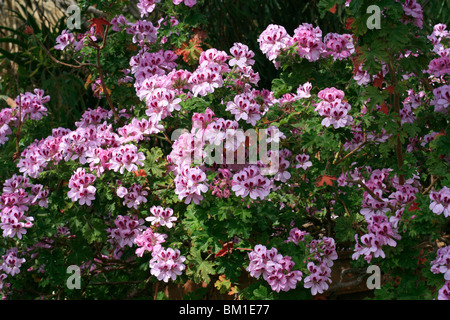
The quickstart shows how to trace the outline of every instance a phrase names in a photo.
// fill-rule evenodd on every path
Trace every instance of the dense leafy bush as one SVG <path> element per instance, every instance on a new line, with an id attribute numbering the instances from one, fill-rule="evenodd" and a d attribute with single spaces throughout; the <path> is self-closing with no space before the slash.
<path id="1" fill-rule="evenodd" d="M 45 58 L 67 71 L 78 70 L 77 79 L 86 76 L 86 89 L 99 104 L 86 107 L 73 124 L 51 126 L 46 120 L 54 112 L 47 107 L 54 97 L 38 87 L 11 98 L 4 96 L 5 106 L 0 112 L 0 141 L 5 163 L 0 202 L 2 237 L 1 291 L 5 299 L 82 299 L 163 298 L 162 285 L 206 284 L 183 298 L 202 299 L 209 289 L 241 299 L 310 299 L 319 295 L 326 296 L 333 288 L 331 271 L 342 254 L 351 252 L 351 268 L 380 267 L 384 280 L 374 297 L 384 299 L 448 299 L 450 295 L 448 220 L 450 215 L 449 132 L 449 107 L 450 34 L 445 25 L 424 15 L 421 5 L 414 0 L 346 1 L 319 1 L 306 22 L 301 15 L 286 17 L 287 26 L 257 18 L 236 36 L 246 40 L 252 35 L 253 46 L 242 41 L 214 43 L 230 36 L 227 21 L 238 8 L 221 15 L 216 31 L 210 23 L 213 8 L 224 10 L 226 1 L 174 1 L 139 0 L 140 19 L 123 15 L 119 1 L 79 1 L 82 8 L 95 4 L 106 16 L 90 19 L 87 30 L 62 30 L 49 49 L 37 28 L 28 28 L 29 41 L 45 53 Z M 81 287 L 73 288 L 69 271 L 81 271 Z M 66 82 L 56 81 L 65 91 L 79 92 L 68 77 Z M 283 9 L 283 2 L 268 1 L 263 10 Z M 250 16 L 254 9 L 247 0 L 241 14 Z M 314 10 L 327 25 L 315 25 Z M 263 56 L 271 70 L 257 66 Z"/>

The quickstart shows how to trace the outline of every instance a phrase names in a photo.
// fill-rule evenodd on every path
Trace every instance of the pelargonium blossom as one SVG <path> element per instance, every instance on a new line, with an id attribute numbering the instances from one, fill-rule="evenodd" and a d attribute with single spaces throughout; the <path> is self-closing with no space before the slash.
<path id="1" fill-rule="evenodd" d="M 186 259 L 185 257 L 181 255 L 179 250 L 170 248 L 165 249 L 160 246 L 152 252 L 152 258 L 149 263 L 150 269 L 151 274 L 157 277 L 158 280 L 161 280 L 167 283 L 170 280 L 174 280 L 183 273 L 182 272 L 186 267 L 184 263 Z"/>
<path id="2" fill-rule="evenodd" d="M 160 206 L 153 206 L 149 209 L 153 216 L 146 217 L 145 220 L 151 222 L 152 225 L 159 226 L 164 226 L 168 228 L 172 228 L 174 226 L 174 222 L 177 221 L 177 217 L 173 216 L 173 209 L 169 208 L 164 208 Z"/>

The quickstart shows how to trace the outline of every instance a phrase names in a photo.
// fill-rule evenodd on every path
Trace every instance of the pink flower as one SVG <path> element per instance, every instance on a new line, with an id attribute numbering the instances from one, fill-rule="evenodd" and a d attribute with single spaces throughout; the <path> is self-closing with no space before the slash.
<path id="1" fill-rule="evenodd" d="M 442 247 L 437 250 L 436 257 L 432 262 L 431 260 L 431 268 L 430 270 L 435 274 L 444 274 L 444 278 L 446 281 L 450 281 L 450 246 L 445 246 L 447 247 Z"/>
<path id="2" fill-rule="evenodd" d="M 298 154 L 295 159 L 298 163 L 296 164 L 295 168 L 302 168 L 303 170 L 307 170 L 308 168 L 308 167 L 312 166 L 312 162 L 310 161 L 309 160 L 310 156 L 306 154 Z"/>
<path id="3" fill-rule="evenodd" d="M 161 243 L 164 243 L 167 236 L 166 234 L 162 234 L 154 232 L 151 228 L 146 228 L 143 232 L 137 234 L 134 240 L 135 244 L 139 247 L 135 250 L 135 254 L 139 257 L 142 257 L 145 252 L 151 252 L 154 250 L 158 251 L 161 246 Z"/>
<path id="4" fill-rule="evenodd" d="M 312 84 L 308 82 L 307 82 L 304 84 L 299 86 L 296 93 L 295 99 L 303 99 L 311 97 L 310 91 L 312 88 Z"/>
<path id="5" fill-rule="evenodd" d="M 255 55 L 253 51 L 249 50 L 248 46 L 244 44 L 240 43 L 234 43 L 233 47 L 230 50 L 231 53 L 233 57 L 229 62 L 229 65 L 233 67 L 235 65 L 241 68 L 245 66 L 252 65 L 256 62 L 252 59 Z"/>
<path id="6" fill-rule="evenodd" d="M 19 273 L 20 273 L 20 268 L 22 264 L 26 261 L 24 258 L 19 258 L 18 255 L 18 250 L 15 246 L 14 248 L 7 250 L 6 254 L 2 256 L 3 260 L 3 264 L 0 266 L 0 270 L 1 270 L 7 274 L 13 276 Z"/>
<path id="7" fill-rule="evenodd" d="M 258 167 L 252 165 L 248 167 L 233 175 L 233 182 L 232 191 L 234 191 L 237 196 L 241 196 L 243 198 L 250 195 L 250 198 L 255 200 L 259 197 L 262 201 L 268 196 L 272 187 L 272 184 L 269 179 L 261 175 Z"/>
<path id="8" fill-rule="evenodd" d="M 168 228 L 172 228 L 173 224 L 177 219 L 177 218 L 173 216 L 173 209 L 169 208 L 164 208 L 160 206 L 153 206 L 153 207 L 149 209 L 153 216 L 152 216 L 145 218 L 145 220 L 151 222 L 152 225 L 161 226 L 165 226 Z"/>
<path id="9" fill-rule="evenodd" d="M 429 196 L 432 201 L 429 206 L 429 209 L 434 213 L 438 215 L 442 214 L 443 213 L 445 217 L 449 217 L 450 215 L 450 188 L 449 188 L 445 186 L 438 192 L 436 191 L 432 191 Z"/>
<path id="10" fill-rule="evenodd" d="M 56 38 L 57 45 L 54 46 L 55 49 L 60 50 L 64 50 L 66 47 L 75 43 L 75 38 L 73 34 L 67 30 L 63 30 L 61 34 Z"/>
<path id="11" fill-rule="evenodd" d="M 328 289 L 328 282 L 331 282 L 331 269 L 324 264 L 320 264 L 319 266 L 315 265 L 312 261 L 307 264 L 307 268 L 310 273 L 310 276 L 305 277 L 304 282 L 304 287 L 312 289 L 310 294 L 315 295 L 319 293 L 322 293 Z"/>
<path id="12" fill-rule="evenodd" d="M 228 102 L 226 107 L 226 111 L 228 111 L 235 115 L 235 121 L 243 120 L 247 123 L 249 123 L 253 126 L 255 126 L 257 121 L 260 120 L 262 113 L 260 109 L 260 105 L 257 103 L 252 94 L 247 92 L 248 93 L 244 93 L 236 95 L 233 100 Z"/>
<path id="13" fill-rule="evenodd" d="M 302 280 L 303 273 L 298 270 L 292 270 L 292 268 L 295 264 L 289 256 L 283 256 L 277 252 L 276 247 L 269 250 L 263 245 L 256 245 L 253 250 L 248 255 L 250 262 L 246 270 L 249 272 L 251 277 L 259 278 L 262 274 L 263 277 L 271 287 L 271 289 L 277 292 L 282 291 L 288 291 L 296 288 L 297 282 Z"/>
<path id="14" fill-rule="evenodd" d="M 142 203 L 146 203 L 147 202 L 147 198 L 146 197 L 148 194 L 147 190 L 143 190 L 143 186 L 138 184 L 134 183 L 133 184 L 127 191 L 127 189 L 123 187 L 119 187 L 117 191 L 117 195 L 121 198 L 124 198 L 123 204 L 130 208 L 138 209 L 138 208 Z"/>
<path id="15" fill-rule="evenodd" d="M 309 235 L 309 233 L 305 231 L 302 231 L 297 228 L 292 228 L 289 233 L 289 236 L 286 242 L 292 242 L 296 244 L 296 245 L 300 242 L 304 242 L 305 240 L 305 236 Z"/>
<path id="16" fill-rule="evenodd" d="M 112 154 L 108 164 L 110 165 L 109 169 L 113 170 L 115 172 L 120 172 L 122 175 L 124 172 L 124 170 L 131 172 L 138 170 L 138 166 L 142 166 L 145 164 L 141 161 L 145 160 L 145 157 L 143 153 L 137 151 L 137 146 L 129 144 L 127 145 L 115 148 L 112 150 Z"/>
<path id="17" fill-rule="evenodd" d="M 448 112 L 447 109 L 450 104 L 450 85 L 443 85 L 433 90 L 434 99 L 429 103 L 434 106 L 434 111 L 444 113 L 444 114 Z M 449 61 L 450 62 L 450 58 Z"/>
<path id="18" fill-rule="evenodd" d="M 269 60 L 274 62 L 279 55 L 283 49 L 287 48 L 291 39 L 286 30 L 283 26 L 276 25 L 271 23 L 260 35 L 257 41 L 258 41 L 261 50 L 266 56 Z"/>
<path id="19" fill-rule="evenodd" d="M 423 11 L 421 5 L 415 0 L 405 0 L 405 1 L 402 5 L 404 12 L 407 16 L 410 16 L 403 22 L 407 23 L 412 20 L 413 24 L 421 29 L 422 29 L 423 23 Z"/>
<path id="20" fill-rule="evenodd" d="M 122 248 L 126 246 L 133 247 L 135 240 L 145 227 L 143 219 L 139 219 L 134 216 L 134 217 L 118 215 L 116 219 L 114 220 L 115 228 L 108 229 L 109 237 L 110 241 L 118 245 L 119 248 Z"/>
<path id="21" fill-rule="evenodd" d="M 318 27 L 313 28 L 313 25 L 306 23 L 304 23 L 294 30 L 294 34 L 292 38 L 291 43 L 296 47 L 298 55 L 303 58 L 305 58 L 309 61 L 315 61 L 319 59 L 323 53 L 325 49 L 325 45 L 322 41 L 322 30 Z"/>
<path id="22" fill-rule="evenodd" d="M 450 281 L 445 281 L 445 284 L 440 288 L 438 292 L 438 296 L 437 299 L 440 300 L 450 300 Z"/>
<path id="23" fill-rule="evenodd" d="M 156 3 L 160 2 L 160 0 L 139 0 L 139 2 L 137 5 L 137 6 L 140 11 L 141 15 L 141 17 L 145 17 L 149 15 L 149 13 L 153 12 L 154 9 L 156 5 Z"/>
<path id="24" fill-rule="evenodd" d="M 208 192 L 208 186 L 206 183 L 207 178 L 205 173 L 200 168 L 196 167 L 191 168 L 186 166 L 175 178 L 175 193 L 178 194 L 179 199 L 185 199 L 185 203 L 188 204 L 192 201 L 196 204 L 199 204 L 203 197 L 202 193 Z"/>
<path id="25" fill-rule="evenodd" d="M 205 96 L 210 93 L 213 93 L 216 88 L 222 87 L 223 83 L 223 79 L 220 73 L 221 68 L 219 64 L 211 61 L 208 65 L 201 65 L 194 71 L 189 79 L 189 82 L 192 86 L 192 92 L 194 97 L 201 96 Z"/>
<path id="26" fill-rule="evenodd" d="M 184 3 L 185 5 L 189 7 L 193 7 L 197 2 L 197 0 L 184 0 Z M 173 0 L 173 3 L 176 5 L 178 5 L 183 2 L 183 0 Z"/>
<path id="27" fill-rule="evenodd" d="M 79 167 L 72 176 L 69 181 L 69 189 L 68 196 L 73 202 L 78 201 L 80 205 L 86 205 L 90 206 L 92 201 L 95 199 L 96 188 L 91 185 L 95 180 L 97 178 L 91 174 L 86 174 L 85 169 Z"/>
<path id="28" fill-rule="evenodd" d="M 177 249 L 168 248 L 166 250 L 160 247 L 158 250 L 154 250 L 152 254 L 152 258 L 149 263 L 150 269 L 151 274 L 157 277 L 158 280 L 161 280 L 167 283 L 170 280 L 175 280 L 177 276 L 180 276 L 185 268 L 184 262 L 186 259 L 185 257 L 180 255 L 180 251 Z"/>

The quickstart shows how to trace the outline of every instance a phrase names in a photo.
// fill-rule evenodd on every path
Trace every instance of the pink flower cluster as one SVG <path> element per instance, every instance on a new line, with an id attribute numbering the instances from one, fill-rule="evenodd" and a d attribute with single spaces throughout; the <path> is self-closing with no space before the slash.
<path id="1" fill-rule="evenodd" d="M 431 200 L 431 202 L 429 206 L 429 209 L 434 213 L 438 215 L 443 214 L 445 218 L 450 216 L 450 188 L 445 186 L 439 191 L 431 191 L 429 196 Z"/>
<path id="2" fill-rule="evenodd" d="M 212 188 L 212 195 L 214 195 L 219 198 L 227 198 L 231 196 L 232 180 L 231 181 L 232 174 L 228 169 L 219 168 L 218 173 L 216 177 L 210 187 L 211 190 Z"/>
<path id="3" fill-rule="evenodd" d="M 441 57 L 449 56 L 450 50 L 450 49 L 445 47 L 444 42 L 445 40 L 450 38 L 450 33 L 447 29 L 447 25 L 440 23 L 442 24 L 436 24 L 433 28 L 433 32 L 428 36 L 427 36 L 433 46 L 433 50 L 432 51 L 436 53 Z"/>
<path id="4" fill-rule="evenodd" d="M 244 198 L 248 196 L 252 199 L 257 200 L 255 199 L 259 198 L 263 201 L 269 194 L 271 190 L 272 186 L 272 182 L 268 178 L 263 176 L 258 166 L 251 165 L 234 174 L 232 178 L 233 182 L 232 191 L 234 191 L 236 195 Z"/>
<path id="5" fill-rule="evenodd" d="M 136 236 L 134 242 L 139 247 L 135 250 L 135 254 L 139 257 L 142 257 L 145 252 L 152 252 L 153 250 L 157 250 L 161 247 L 161 243 L 164 243 L 168 235 L 155 232 L 152 228 L 145 228 L 145 230 Z"/>
<path id="6" fill-rule="evenodd" d="M 408 95 L 403 102 L 403 106 L 400 111 L 401 123 L 401 124 L 408 123 L 412 123 L 415 121 L 416 117 L 414 113 L 414 110 L 422 104 L 421 98 L 426 94 L 422 91 L 416 94 L 413 90 L 408 90 Z"/>
<path id="7" fill-rule="evenodd" d="M 40 120 L 45 116 L 47 116 L 47 108 L 43 105 L 49 101 L 50 101 L 50 97 L 45 95 L 44 91 L 41 89 L 34 89 L 34 93 L 28 92 L 19 94 L 14 100 L 16 107 L 14 108 L 4 108 L 0 110 L 0 145 L 4 144 L 5 142 L 9 140 L 8 135 L 12 134 L 12 125 L 16 126 L 19 119 L 22 122 L 29 119 L 34 120 Z"/>
<path id="8" fill-rule="evenodd" d="M 184 1 L 184 4 L 189 7 L 193 7 L 197 2 L 197 0 L 172 0 L 175 5 L 179 5 L 180 4 Z"/>
<path id="9" fill-rule="evenodd" d="M 440 78 L 450 73 L 450 48 L 448 48 L 448 41 L 450 38 L 450 33 L 447 29 L 447 26 L 444 24 L 438 24 L 433 27 L 433 32 L 428 37 L 434 47 L 432 51 L 439 55 L 438 57 L 433 59 L 429 62 L 428 69 L 423 72 L 429 73 L 432 77 Z"/>
<path id="10" fill-rule="evenodd" d="M 289 48 L 294 48 L 298 56 L 306 59 L 311 62 L 330 56 L 335 60 L 341 60 L 349 58 L 355 51 L 352 35 L 348 34 L 329 33 L 323 38 L 321 29 L 308 23 L 303 23 L 295 29 L 292 37 L 288 34 L 285 28 L 279 25 L 271 24 L 261 33 L 258 39 L 259 45 L 261 50 L 269 60 L 273 62 L 278 69 L 280 63 L 276 60 L 281 53 Z"/>
<path id="11" fill-rule="evenodd" d="M 43 105 L 49 101 L 50 101 L 50 96 L 44 96 L 44 91 L 40 89 L 34 89 L 34 93 L 27 92 L 24 94 L 20 94 L 16 97 L 15 102 L 18 108 L 20 108 L 20 113 L 21 121 L 24 121 L 28 119 L 39 120 L 43 118 L 43 116 L 47 116 L 47 108 Z"/>
<path id="12" fill-rule="evenodd" d="M 431 262 L 431 271 L 435 274 L 444 274 L 444 279 L 448 281 L 450 281 L 450 246 L 445 246 L 447 247 L 442 247 L 437 250 L 436 255 L 437 255 L 435 259 Z"/>
<path id="13" fill-rule="evenodd" d="M 56 38 L 56 43 L 58 44 L 53 47 L 57 50 L 64 50 L 67 46 L 72 45 L 76 42 L 75 36 L 68 30 L 63 30 L 60 35 Z"/>
<path id="14" fill-rule="evenodd" d="M 402 5 L 404 12 L 408 17 L 404 19 L 404 23 L 408 23 L 411 22 L 416 26 L 421 29 L 422 29 L 423 25 L 423 11 L 421 5 L 415 0 L 405 0 L 405 1 Z"/>
<path id="15" fill-rule="evenodd" d="M 445 246 L 447 247 L 442 247 L 438 249 L 436 253 L 436 257 L 431 263 L 431 271 L 435 274 L 444 274 L 445 283 L 442 288 L 438 291 L 438 295 L 437 300 L 450 300 L 450 246 Z"/>
<path id="16" fill-rule="evenodd" d="M 137 170 L 138 166 L 142 166 L 145 164 L 141 161 L 145 160 L 145 156 L 143 152 L 139 152 L 137 146 L 132 144 L 126 144 L 128 145 L 118 147 L 113 149 L 111 154 L 111 158 L 109 162 L 110 166 L 109 169 L 115 172 L 119 172 L 123 175 L 125 168 L 129 172 L 133 172 Z"/>
<path id="17" fill-rule="evenodd" d="M 77 202 L 81 205 L 87 204 L 85 205 L 91 206 L 92 201 L 95 200 L 96 187 L 92 185 L 96 179 L 95 175 L 87 173 L 84 168 L 78 168 L 71 177 L 69 181 L 69 188 L 68 197 L 74 202 L 79 201 Z"/>
<path id="18" fill-rule="evenodd" d="M 137 2 L 137 7 L 139 10 L 141 14 L 141 18 L 146 17 L 155 9 L 156 5 L 156 3 L 158 3 L 162 0 L 139 0 L 138 4 Z"/>
<path id="19" fill-rule="evenodd" d="M 195 204 L 199 204 L 203 198 L 202 193 L 206 193 L 209 187 L 207 183 L 207 178 L 205 172 L 201 170 L 198 166 L 194 167 L 187 167 L 186 165 L 176 177 L 174 182 L 176 187 L 175 192 L 178 195 L 179 199 L 185 199 L 184 203 L 189 204 L 192 200 Z"/>
<path id="20" fill-rule="evenodd" d="M 352 35 L 346 34 L 328 33 L 324 39 L 325 49 L 326 47 L 325 53 L 323 53 L 323 56 L 331 55 L 334 60 L 341 60 L 349 58 L 355 51 Z"/>
<path id="21" fill-rule="evenodd" d="M 157 227 L 162 226 L 164 226 L 168 228 L 172 228 L 174 226 L 174 222 L 177 221 L 177 217 L 173 216 L 173 209 L 169 208 L 164 208 L 160 206 L 153 206 L 149 209 L 152 214 L 153 215 L 144 219 L 147 221 L 152 223 L 150 224 Z"/>
<path id="22" fill-rule="evenodd" d="M 264 55 L 271 61 L 275 63 L 276 58 L 281 54 L 282 50 L 288 47 L 291 42 L 291 38 L 284 27 L 275 24 L 271 24 L 259 35 L 258 42 L 261 50 Z"/>
<path id="23" fill-rule="evenodd" d="M 1 266 L 0 264 L 0 270 L 4 272 L 7 275 L 13 276 L 19 273 L 20 272 L 20 268 L 22 265 L 26 260 L 23 258 L 19 258 L 18 255 L 18 249 L 19 248 L 15 247 L 7 250 L 6 254 L 2 256 L 3 262 Z"/>
<path id="24" fill-rule="evenodd" d="M 310 234 L 309 233 L 305 231 L 303 231 L 295 227 L 291 229 L 289 233 L 289 237 L 287 238 L 286 242 L 292 242 L 297 245 L 300 243 L 298 242 L 304 242 L 306 241 L 305 237 Z"/>
<path id="25" fill-rule="evenodd" d="M 288 150 L 267 150 L 267 158 L 256 159 L 251 151 L 252 147 L 258 138 L 256 132 L 245 133 L 239 129 L 237 120 L 226 120 L 222 118 L 216 118 L 208 107 L 204 113 L 195 113 L 192 118 L 192 128 L 190 132 L 181 133 L 173 144 L 173 148 L 168 157 L 170 168 L 176 175 L 175 181 L 176 191 L 180 199 L 185 199 L 186 203 L 193 201 L 198 204 L 203 198 L 202 193 L 207 192 L 209 186 L 215 193 L 228 197 L 230 186 L 235 195 L 242 197 L 248 196 L 252 199 L 265 199 L 271 191 L 274 181 L 286 181 L 290 176 L 288 170 L 289 162 L 286 158 L 293 154 Z M 265 130 L 265 142 L 278 145 L 285 136 L 277 127 L 271 126 Z M 207 182 L 206 171 L 219 171 L 226 168 L 226 177 L 219 176 L 212 184 Z M 224 188 L 223 192 L 218 190 L 217 184 L 222 184 Z M 266 160 L 270 158 L 271 166 Z M 214 149 L 215 155 L 210 155 Z M 272 174 L 271 178 L 265 177 Z"/>
<path id="26" fill-rule="evenodd" d="M 106 231 L 109 233 L 109 241 L 115 244 L 120 248 L 126 247 L 127 246 L 132 247 L 135 243 L 135 241 L 141 233 L 144 228 L 145 230 L 144 219 L 140 219 L 135 216 L 132 217 L 125 215 L 126 216 L 118 215 L 116 219 L 114 220 L 115 228 L 111 228 Z"/>
<path id="27" fill-rule="evenodd" d="M 256 97 L 253 92 L 244 92 L 244 93 L 236 95 L 233 100 L 228 102 L 226 107 L 226 111 L 228 111 L 234 115 L 236 121 L 243 120 L 247 123 L 249 123 L 253 126 L 255 126 L 257 121 L 259 121 L 266 110 L 261 110 L 261 105 L 256 102 Z"/>
<path id="28" fill-rule="evenodd" d="M 308 159 L 310 159 L 310 156 L 306 154 L 300 154 L 296 156 L 295 159 L 297 162 L 295 166 L 295 168 L 302 168 L 303 170 L 307 170 L 308 168 L 312 166 L 312 162 Z"/>
<path id="29" fill-rule="evenodd" d="M 151 52 L 142 51 L 130 60 L 131 73 L 134 74 L 136 80 L 134 85 L 136 89 L 136 93 L 141 101 L 145 101 L 148 108 L 145 112 L 153 122 L 157 123 L 168 116 L 172 116 L 173 110 L 180 110 L 180 105 L 181 99 L 176 96 L 180 93 L 176 88 L 176 82 L 179 78 L 181 73 L 173 70 L 178 65 L 174 62 L 177 57 L 172 51 L 168 50 L 165 51 L 161 50 L 157 52 Z"/>
<path id="30" fill-rule="evenodd" d="M 359 244 L 357 233 L 355 236 L 356 243 L 355 247 L 355 251 L 352 257 L 356 261 L 362 254 L 369 264 L 373 257 L 380 257 L 385 258 L 385 254 L 382 248 L 383 246 L 388 245 L 394 248 L 397 244 L 395 240 L 399 240 L 401 238 L 397 231 L 392 225 L 387 216 L 383 214 L 373 214 L 368 221 L 368 225 L 367 227 L 368 233 L 361 237 L 361 244 Z"/>
<path id="31" fill-rule="evenodd" d="M 315 239 L 311 240 L 308 246 L 310 249 L 310 253 L 313 254 L 313 258 L 317 261 L 328 266 L 328 267 L 332 267 L 334 263 L 333 261 L 337 259 L 338 255 L 336 249 L 336 244 L 334 239 L 330 237 L 324 237 L 321 239 Z"/>
<path id="32" fill-rule="evenodd" d="M 202 96 L 215 92 L 215 89 L 222 87 L 224 83 L 224 80 L 222 75 L 230 70 L 227 64 L 227 60 L 229 59 L 229 55 L 225 52 L 214 48 L 201 52 L 199 59 L 199 66 L 191 75 L 188 81 L 191 85 L 193 97 Z"/>
<path id="33" fill-rule="evenodd" d="M 138 209 L 138 207 L 142 204 L 147 202 L 147 198 L 148 192 L 144 190 L 142 185 L 135 183 L 134 182 L 130 188 L 128 188 L 128 189 L 122 186 L 117 189 L 117 194 L 119 197 L 124 199 L 123 204 L 130 208 Z"/>
<path id="34" fill-rule="evenodd" d="M 322 293 L 329 288 L 329 282 L 331 282 L 331 270 L 325 263 L 321 263 L 317 266 L 314 262 L 310 262 L 307 264 L 307 268 L 310 274 L 304 279 L 304 288 L 311 288 L 311 295 L 315 295 L 318 293 Z"/>
<path id="35" fill-rule="evenodd" d="M 10 124 L 14 123 L 16 119 L 13 115 L 13 112 L 11 108 L 5 108 L 0 110 L 0 145 L 7 143 L 5 142 L 9 140 L 8 136 L 13 133 L 12 132 L 10 125 Z"/>
<path id="36" fill-rule="evenodd" d="M 139 46 L 143 46 L 148 43 L 155 43 L 157 40 L 157 28 L 150 21 L 144 20 L 138 20 L 134 23 L 128 23 L 129 26 L 126 29 L 126 33 L 133 36 L 132 42 L 138 44 Z"/>
<path id="37" fill-rule="evenodd" d="M 317 104 L 315 109 L 320 115 L 324 117 L 321 124 L 327 127 L 331 126 L 332 124 L 335 129 L 351 125 L 353 118 L 352 116 L 348 114 L 351 108 L 350 104 L 344 100 L 344 91 L 332 87 L 321 90 L 318 94 L 318 98 L 323 99 Z"/>
<path id="38" fill-rule="evenodd" d="M 277 292 L 284 291 L 288 291 L 296 288 L 297 282 L 301 281 L 303 275 L 301 271 L 292 269 L 295 264 L 289 256 L 284 256 L 280 255 L 275 247 L 269 250 L 263 245 L 256 245 L 252 251 L 248 255 L 250 260 L 249 265 L 246 270 L 249 272 L 252 277 L 258 278 L 262 275 L 264 280 L 266 280 L 273 290 Z"/>
<path id="39" fill-rule="evenodd" d="M 448 113 L 448 107 L 450 104 L 450 85 L 443 85 L 433 90 L 434 99 L 429 103 L 434 106 L 434 111 L 436 112 L 440 112 L 446 114 Z M 449 59 L 449 74 L 450 72 L 450 57 Z"/>
<path id="40" fill-rule="evenodd" d="M 138 142 L 145 139 L 145 137 L 149 135 L 156 134 L 164 130 L 164 127 L 158 122 L 154 121 L 151 119 L 144 119 L 146 118 L 141 119 L 133 118 L 130 123 L 127 124 L 117 130 L 119 136 L 119 142 L 123 144 L 130 142 Z"/>
<path id="41" fill-rule="evenodd" d="M 30 206 L 34 206 L 34 205 L 47 208 L 49 191 L 48 189 L 39 184 L 31 184 L 29 178 L 15 174 L 9 179 L 5 180 L 3 187 L 3 192 L 0 198 L 0 225 L 3 230 L 3 237 L 8 237 L 12 238 L 16 236 L 19 240 L 27 232 L 26 229 L 31 228 L 33 225 L 34 218 L 24 214 L 29 210 Z M 27 189 L 32 189 L 28 191 Z"/>
<path id="42" fill-rule="evenodd" d="M 444 285 L 440 288 L 438 292 L 438 296 L 437 299 L 440 300 L 450 300 L 450 281 L 445 281 Z"/>
<path id="43" fill-rule="evenodd" d="M 335 240 L 330 237 L 324 237 L 321 239 L 311 239 L 307 244 L 307 237 L 309 238 L 310 234 L 295 227 L 289 231 L 289 236 L 285 242 L 292 242 L 298 245 L 302 243 L 308 248 L 311 255 L 306 261 L 312 259 L 314 260 L 307 263 L 307 268 L 310 274 L 304 278 L 304 287 L 312 290 L 311 291 L 312 295 L 316 295 L 318 293 L 322 293 L 327 290 L 329 286 L 328 283 L 331 283 L 331 268 L 334 264 L 334 262 L 338 257 Z"/>
<path id="44" fill-rule="evenodd" d="M 177 276 L 181 275 L 186 266 L 184 265 L 185 257 L 181 255 L 179 250 L 170 248 L 165 249 L 160 246 L 153 250 L 152 254 L 152 258 L 149 263 L 150 269 L 151 274 L 155 276 L 159 280 L 166 282 L 170 280 L 175 280 Z"/>

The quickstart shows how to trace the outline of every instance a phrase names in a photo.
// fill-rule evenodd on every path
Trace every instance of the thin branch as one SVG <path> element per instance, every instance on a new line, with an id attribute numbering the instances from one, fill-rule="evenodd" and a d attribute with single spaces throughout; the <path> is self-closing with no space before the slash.
<path id="1" fill-rule="evenodd" d="M 404 160 L 402 151 L 402 147 L 399 134 L 397 134 L 396 152 L 397 156 L 397 161 L 398 169 L 401 170 Z M 389 73 L 391 75 L 394 88 L 395 88 L 396 88 L 398 83 L 393 64 L 391 56 L 390 55 L 388 63 Z M 398 94 L 394 89 L 394 110 L 400 117 L 400 98 Z M 405 177 L 402 173 L 399 177 L 399 185 L 403 185 L 405 181 Z M 401 121 L 397 120 L 397 122 L 399 126 L 400 129 L 401 127 Z"/>
<path id="2" fill-rule="evenodd" d="M 365 130 L 364 133 L 364 139 L 362 143 L 356 148 L 350 152 L 342 158 L 341 159 L 337 161 L 336 160 L 332 163 L 335 165 L 339 164 L 340 163 L 346 159 L 354 154 L 362 148 L 367 144 L 367 136 Z"/>
<path id="3" fill-rule="evenodd" d="M 46 53 L 51 59 L 53 61 L 58 64 L 63 65 L 68 67 L 77 69 L 88 66 L 93 67 L 95 67 L 95 64 L 89 63 L 78 63 L 78 65 L 75 65 L 63 62 L 54 57 L 50 52 L 40 41 L 35 35 L 33 32 L 32 35 L 37 42 L 40 46 Z"/>
<path id="4" fill-rule="evenodd" d="M 110 26 L 106 26 L 106 28 L 104 32 L 103 42 L 101 46 L 99 46 L 91 40 L 91 45 L 93 45 L 97 50 L 96 54 L 97 62 L 96 67 L 99 73 L 100 78 L 103 92 L 109 105 L 109 106 L 113 113 L 115 119 L 120 125 L 124 125 L 123 124 L 114 106 L 106 86 L 103 69 L 102 69 L 100 61 L 100 52 L 105 46 L 107 35 Z"/>
<path id="5" fill-rule="evenodd" d="M 423 191 L 422 195 L 426 195 L 431 189 L 436 182 L 440 180 L 440 177 L 438 177 L 435 179 L 433 179 L 434 175 L 432 175 L 431 178 L 431 182 L 429 186 Z"/>

